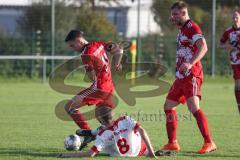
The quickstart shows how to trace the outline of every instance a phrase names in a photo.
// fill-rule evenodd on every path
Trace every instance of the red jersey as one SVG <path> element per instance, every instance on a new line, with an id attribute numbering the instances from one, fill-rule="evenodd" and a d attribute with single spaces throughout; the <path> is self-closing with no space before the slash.
<path id="1" fill-rule="evenodd" d="M 93 83 L 96 84 L 97 84 L 97 89 L 99 89 L 103 91 L 112 93 L 114 88 L 113 83 L 111 76 L 110 62 L 105 50 L 105 45 L 107 45 L 103 42 L 93 42 L 83 47 L 81 54 L 81 58 L 87 72 L 90 71 L 94 71 L 96 75 L 96 82 Z"/>
<path id="2" fill-rule="evenodd" d="M 197 40 L 204 38 L 203 35 L 203 34 L 199 26 L 191 20 L 188 20 L 181 28 L 179 31 L 177 38 L 177 43 L 176 62 L 176 78 L 178 79 L 182 79 L 192 74 L 194 76 L 202 79 L 203 78 L 203 74 L 201 62 L 199 61 L 193 65 L 191 69 L 188 71 L 184 73 L 184 72 L 179 71 L 180 65 L 187 62 L 191 62 L 190 61 L 196 53 L 197 52 L 197 48 L 196 44 Z"/>
<path id="3" fill-rule="evenodd" d="M 220 40 L 220 43 L 223 44 L 227 42 L 227 40 L 229 44 L 236 48 L 236 49 L 231 51 L 230 54 L 230 60 L 231 64 L 240 64 L 240 29 L 237 29 L 232 26 L 225 30 Z"/>

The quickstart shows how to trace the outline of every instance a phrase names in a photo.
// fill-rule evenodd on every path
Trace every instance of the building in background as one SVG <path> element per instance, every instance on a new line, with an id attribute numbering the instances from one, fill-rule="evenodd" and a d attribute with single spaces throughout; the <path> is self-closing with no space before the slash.
<path id="1" fill-rule="evenodd" d="M 155 22 L 153 18 L 153 13 L 152 15 L 150 8 L 153 0 L 124 0 L 110 1 L 105 1 L 95 0 L 96 9 L 105 11 L 107 17 L 112 23 L 116 25 L 118 33 L 123 36 L 130 37 L 137 37 L 137 27 L 138 21 L 137 23 L 138 8 L 137 10 L 138 1 L 140 2 L 140 13 L 139 11 L 140 19 L 140 35 L 143 36 L 147 34 L 156 33 L 160 33 L 160 28 Z M 0 31 L 9 32 L 15 33 L 17 25 L 16 21 L 18 17 L 24 14 L 24 10 L 32 4 L 33 0 L 10 0 L 6 1 L 0 1 Z M 66 1 L 70 4 L 76 1 Z M 81 1 L 77 1 L 79 3 L 75 5 L 81 5 Z"/>
<path id="2" fill-rule="evenodd" d="M 140 19 L 140 35 L 143 36 L 147 34 L 156 33 L 160 33 L 161 29 L 160 28 L 154 20 L 154 16 L 151 11 L 150 9 L 152 4 L 152 0 L 126 0 L 108 1 L 104 1 L 96 0 L 96 5 L 98 8 L 102 8 L 106 10 L 108 19 L 117 26 L 117 29 L 119 33 L 127 37 L 136 37 L 137 33 L 137 29 L 138 21 L 137 23 L 138 9 L 138 1 L 140 2 L 140 13 L 139 11 Z"/>

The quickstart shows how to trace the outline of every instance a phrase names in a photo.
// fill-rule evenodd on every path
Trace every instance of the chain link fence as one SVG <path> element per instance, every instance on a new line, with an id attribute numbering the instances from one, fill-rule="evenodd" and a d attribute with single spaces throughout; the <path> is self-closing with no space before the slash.
<path id="1" fill-rule="evenodd" d="M 82 29 L 85 33 L 86 38 L 90 41 L 97 40 L 112 41 L 116 41 L 124 39 L 136 39 L 136 36 L 127 37 L 122 31 L 123 29 L 118 28 L 117 23 L 120 23 L 122 27 L 128 27 L 129 19 L 123 20 L 119 18 L 124 18 L 124 13 L 129 11 L 132 3 L 136 3 L 139 1 L 126 0 L 126 6 L 118 1 L 110 0 L 108 5 L 104 6 L 98 6 L 101 0 L 91 1 L 84 0 L 74 1 L 66 1 L 55 0 L 55 21 L 54 36 L 53 38 L 51 25 L 52 13 L 51 0 L 42 1 L 28 0 L 26 5 L 12 5 L 0 4 L 0 55 L 28 55 L 35 56 L 52 55 L 53 44 L 51 39 L 54 38 L 54 55 L 71 56 L 78 54 L 69 50 L 64 42 L 64 38 L 69 30 L 75 28 Z M 205 74 L 211 74 L 212 70 L 212 58 L 216 59 L 216 74 L 221 75 L 230 75 L 230 71 L 228 54 L 225 50 L 218 48 L 219 40 L 224 30 L 232 25 L 231 14 L 232 10 L 239 6 L 239 1 L 235 0 L 224 1 L 220 0 L 216 0 L 216 48 L 215 57 L 212 57 L 211 50 L 212 52 L 212 27 L 213 17 L 212 12 L 213 0 L 186 0 L 190 6 L 190 17 L 199 24 L 203 31 L 208 44 L 209 51 L 202 61 Z M 177 30 L 167 21 L 170 13 L 169 8 L 174 0 L 153 0 L 151 9 L 156 21 L 159 25 L 160 31 L 155 33 L 151 32 L 143 35 L 140 32 L 140 41 L 141 61 L 159 61 L 169 68 L 170 73 L 174 73 L 175 65 L 176 38 Z M 0 75 L 7 76 L 27 76 L 32 77 L 37 76 L 41 76 L 42 64 L 41 60 L 6 60 L 0 59 Z M 48 76 L 52 70 L 51 61 L 47 61 L 47 65 L 46 70 Z M 108 11 L 110 10 L 113 14 L 116 9 L 119 12 L 113 18 L 109 18 Z M 61 63 L 56 61 L 55 66 Z M 131 56 L 129 51 L 129 60 L 131 60 Z M 145 20 L 140 18 L 141 22 Z M 144 10 L 139 11 L 144 13 Z"/>

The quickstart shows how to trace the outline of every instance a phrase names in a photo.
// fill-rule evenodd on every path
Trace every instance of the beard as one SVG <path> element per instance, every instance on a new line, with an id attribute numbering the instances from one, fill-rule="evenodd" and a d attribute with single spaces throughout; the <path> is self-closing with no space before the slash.
<path id="1" fill-rule="evenodd" d="M 173 25 L 175 25 L 179 27 L 183 26 L 185 22 L 184 22 L 180 20 L 178 20 L 172 21 L 174 20 L 171 21 Z"/>

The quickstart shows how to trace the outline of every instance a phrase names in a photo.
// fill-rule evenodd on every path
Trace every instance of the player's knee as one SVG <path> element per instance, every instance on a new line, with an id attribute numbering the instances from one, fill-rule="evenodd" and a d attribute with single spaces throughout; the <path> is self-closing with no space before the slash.
<path id="1" fill-rule="evenodd" d="M 193 114 L 201 108 L 199 106 L 195 106 L 193 107 L 188 107 L 188 110 Z"/>
<path id="2" fill-rule="evenodd" d="M 235 91 L 240 91 L 240 85 L 238 86 L 239 85 L 235 86 Z"/>
<path id="3" fill-rule="evenodd" d="M 67 105 L 65 105 L 64 108 L 67 113 L 69 113 L 70 107 Z"/>
<path id="4" fill-rule="evenodd" d="M 165 102 L 164 105 L 164 110 L 169 110 L 173 109 L 173 106 L 172 106 Z"/>
<path id="5" fill-rule="evenodd" d="M 68 102 L 64 107 L 65 111 L 69 114 L 72 106 L 73 104 L 72 100 Z"/>

